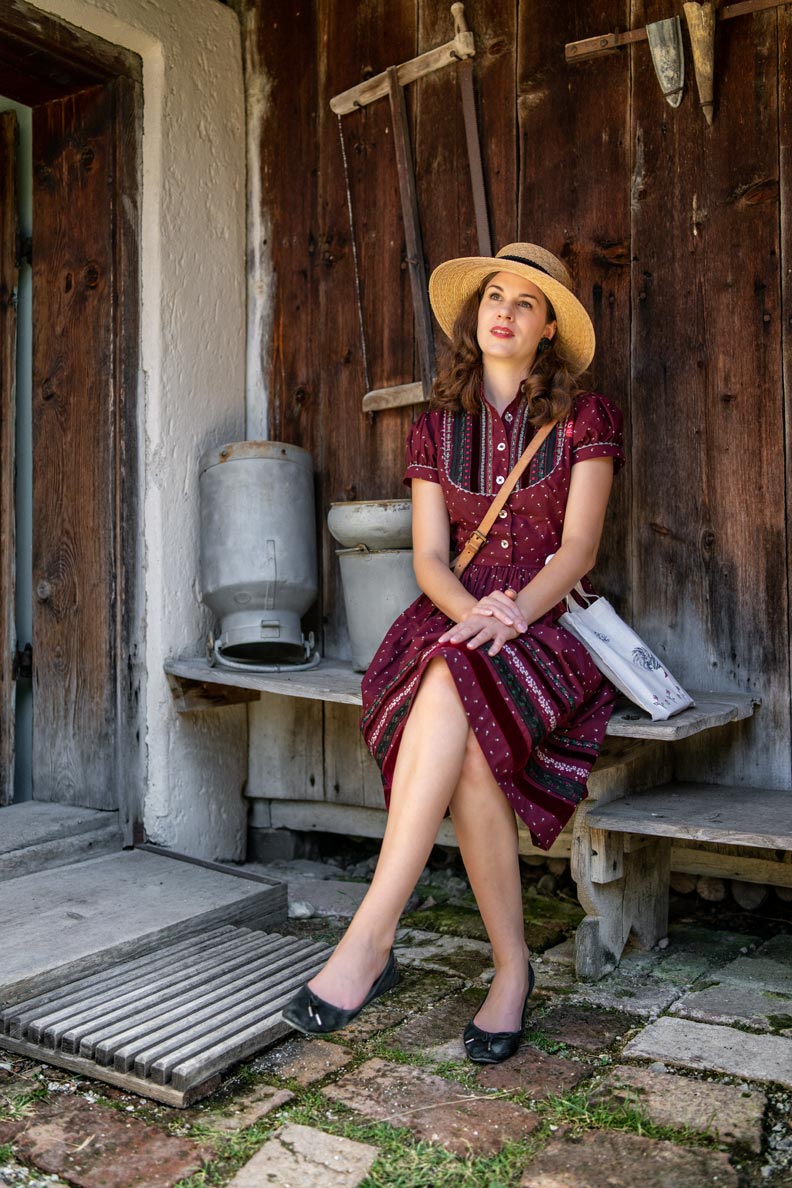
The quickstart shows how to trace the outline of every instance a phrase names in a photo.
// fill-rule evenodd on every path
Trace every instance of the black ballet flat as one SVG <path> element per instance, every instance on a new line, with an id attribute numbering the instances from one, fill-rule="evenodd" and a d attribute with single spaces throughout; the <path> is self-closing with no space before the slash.
<path id="1" fill-rule="evenodd" d="M 341 1029 L 349 1023 L 373 1000 L 394 988 L 399 980 L 399 972 L 392 948 L 387 962 L 382 972 L 372 986 L 366 998 L 358 1007 L 348 1010 L 333 1005 L 323 1000 L 305 984 L 282 1010 L 282 1017 L 294 1027 L 305 1034 L 325 1034 Z"/>
<path id="2" fill-rule="evenodd" d="M 512 1032 L 488 1032 L 481 1029 L 472 1021 L 466 1027 L 463 1036 L 467 1055 L 470 1060 L 479 1064 L 497 1064 L 511 1057 L 517 1052 L 524 1029 L 528 1000 L 533 991 L 535 983 L 534 971 L 529 961 L 528 967 L 529 977 L 529 987 L 524 1001 L 520 1030 Z"/>

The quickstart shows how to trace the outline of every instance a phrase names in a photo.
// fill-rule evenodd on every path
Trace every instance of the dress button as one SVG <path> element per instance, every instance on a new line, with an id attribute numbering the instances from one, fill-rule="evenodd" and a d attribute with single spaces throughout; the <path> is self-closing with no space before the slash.
<path id="1" fill-rule="evenodd" d="M 497 476 L 495 480 L 496 484 L 500 486 L 504 483 L 505 479 L 503 476 Z"/>
<path id="2" fill-rule="evenodd" d="M 507 412 L 504 417 L 505 420 L 510 422 L 513 418 L 511 413 Z"/>
<path id="3" fill-rule="evenodd" d="M 506 510 L 502 509 L 498 514 L 500 518 L 504 519 L 506 518 L 508 514 Z"/>
<path id="4" fill-rule="evenodd" d="M 503 451 L 507 448 L 506 447 L 505 443 L 501 442 L 502 443 L 498 443 L 497 448 L 499 451 Z"/>
<path id="5" fill-rule="evenodd" d="M 509 542 L 506 538 L 501 541 L 501 547 L 507 549 L 509 546 Z"/>

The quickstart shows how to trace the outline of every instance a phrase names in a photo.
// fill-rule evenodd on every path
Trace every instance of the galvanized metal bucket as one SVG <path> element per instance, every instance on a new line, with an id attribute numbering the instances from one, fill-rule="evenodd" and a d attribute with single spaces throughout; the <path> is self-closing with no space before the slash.
<path id="1" fill-rule="evenodd" d="M 304 638 L 300 620 L 315 600 L 318 591 L 312 458 L 308 451 L 294 445 L 268 441 L 230 443 L 207 451 L 200 462 L 201 582 L 203 600 L 218 619 L 214 649 L 215 659 L 229 666 L 267 670 L 311 666 L 319 661 L 311 639 Z"/>
<path id="2" fill-rule="evenodd" d="M 412 549 L 376 550 L 372 551 L 362 545 L 355 548 L 336 550 L 340 565 L 347 622 L 351 646 L 353 668 L 357 671 L 365 671 L 393 621 L 421 593 L 413 572 L 413 553 Z"/>

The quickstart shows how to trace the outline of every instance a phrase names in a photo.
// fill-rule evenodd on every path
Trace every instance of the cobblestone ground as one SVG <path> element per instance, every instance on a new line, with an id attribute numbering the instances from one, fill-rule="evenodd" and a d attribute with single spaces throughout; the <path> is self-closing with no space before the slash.
<path id="1" fill-rule="evenodd" d="M 0 1188 L 195 1188 L 208 1184 L 236 1188 L 579 1188 L 788 1188 L 792 1183 L 792 918 L 782 902 L 762 915 L 734 915 L 677 898 L 668 941 L 651 952 L 628 952 L 617 972 L 593 986 L 575 982 L 570 939 L 580 915 L 568 877 L 525 868 L 526 934 L 534 949 L 537 986 L 522 1048 L 514 1059 L 496 1067 L 479 1069 L 466 1062 L 460 1033 L 481 999 L 493 971 L 467 885 L 454 866 L 427 869 L 397 941 L 402 984 L 329 1039 L 290 1038 L 229 1072 L 219 1092 L 186 1110 L 173 1109 L 0 1052 Z M 369 868 L 364 857 L 354 866 L 303 862 L 280 868 L 296 910 L 289 929 L 299 935 L 335 941 L 359 896 L 347 879 L 363 882 Z"/>

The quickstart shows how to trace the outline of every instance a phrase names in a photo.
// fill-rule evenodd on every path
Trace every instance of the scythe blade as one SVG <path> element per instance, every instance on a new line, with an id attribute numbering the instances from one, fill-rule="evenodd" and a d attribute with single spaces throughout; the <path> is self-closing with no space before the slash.
<path id="1" fill-rule="evenodd" d="M 674 17 L 646 25 L 646 32 L 654 67 L 663 95 L 672 107 L 677 108 L 682 101 L 684 84 L 684 56 L 680 18 Z"/>

